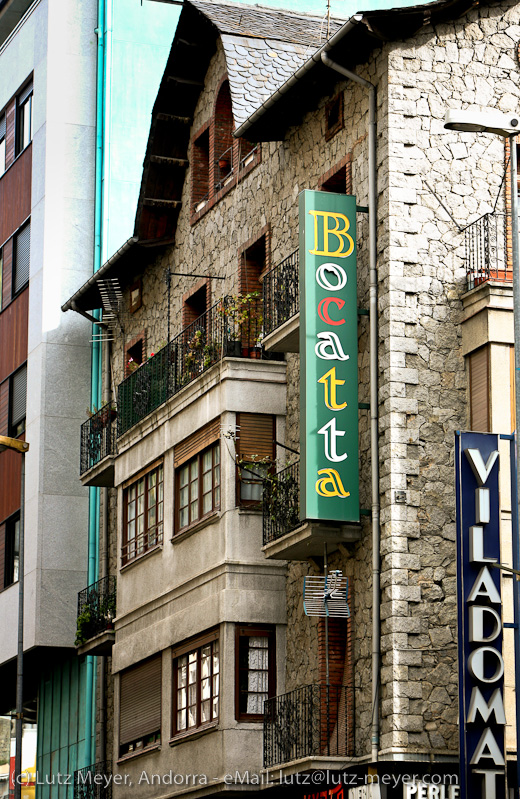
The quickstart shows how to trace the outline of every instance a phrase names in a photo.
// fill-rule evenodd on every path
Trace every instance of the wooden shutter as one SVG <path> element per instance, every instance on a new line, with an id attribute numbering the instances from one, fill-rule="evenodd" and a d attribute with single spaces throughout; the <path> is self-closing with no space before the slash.
<path id="1" fill-rule="evenodd" d="M 237 425 L 239 429 L 237 437 L 237 450 L 240 459 L 253 462 L 267 458 L 274 460 L 275 420 L 275 416 L 264 414 L 239 413 L 237 416 Z"/>
<path id="2" fill-rule="evenodd" d="M 218 417 L 175 446 L 174 453 L 175 469 L 193 457 L 199 452 L 220 439 L 220 417 Z"/>
<path id="3" fill-rule="evenodd" d="M 159 655 L 121 673 L 120 682 L 120 717 L 119 740 L 120 746 L 161 730 L 161 697 L 162 657 Z"/>
<path id="4" fill-rule="evenodd" d="M 29 280 L 30 268 L 30 222 L 20 231 L 16 237 L 15 250 L 15 266 L 14 289 L 14 293 L 20 291 Z"/>
<path id="5" fill-rule="evenodd" d="M 468 359 L 469 365 L 470 416 L 470 427 L 472 431 L 489 432 L 489 346 L 484 346 L 469 355 Z"/>
<path id="6" fill-rule="evenodd" d="M 14 427 L 26 417 L 26 404 L 27 382 L 27 367 L 25 365 L 15 373 L 11 380 L 11 425 Z"/>

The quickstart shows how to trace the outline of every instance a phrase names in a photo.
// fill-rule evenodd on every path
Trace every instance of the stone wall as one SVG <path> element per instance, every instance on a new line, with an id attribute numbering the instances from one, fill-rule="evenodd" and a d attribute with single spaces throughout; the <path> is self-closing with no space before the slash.
<path id="1" fill-rule="evenodd" d="M 517 109 L 519 93 L 515 55 L 520 30 L 517 9 L 511 5 L 476 10 L 454 23 L 423 30 L 410 41 L 383 46 L 357 72 L 378 86 L 378 186 L 379 362 L 382 594 L 381 748 L 454 754 L 457 748 L 456 597 L 455 563 L 454 430 L 467 426 L 466 376 L 460 337 L 461 297 L 465 290 L 463 238 L 434 195 L 433 188 L 462 226 L 493 206 L 503 174 L 503 143 L 496 137 L 445 133 L 442 122 L 447 104 L 494 103 L 503 110 Z M 226 276 L 226 281 L 211 281 L 211 304 L 221 295 L 238 292 L 238 252 L 263 228 L 269 225 L 271 260 L 274 266 L 297 247 L 299 191 L 318 188 L 319 178 L 351 153 L 353 190 L 360 205 L 367 205 L 367 94 L 360 86 L 340 81 L 329 92 L 344 91 L 346 127 L 326 143 L 324 109 L 328 96 L 279 142 L 262 143 L 262 161 L 194 225 L 190 224 L 190 171 L 186 177 L 175 243 L 143 274 L 143 308 L 123 319 L 126 342 L 145 329 L 148 353 L 166 339 L 167 306 L 164 269 Z M 370 751 L 372 581 L 371 523 L 364 516 L 362 541 L 331 556 L 330 568 L 341 568 L 350 578 L 353 590 L 354 677 L 356 690 L 356 754 Z M 287 580 L 288 620 L 286 690 L 318 680 L 318 641 L 316 621 L 305 618 L 302 605 L 303 575 L 317 572 L 321 564 L 291 563 Z M 192 131 L 196 131 L 211 117 L 215 94 L 227 67 L 219 44 L 197 106 Z M 299 449 L 299 356 L 288 355 L 287 445 Z M 361 507 L 371 509 L 369 412 L 360 410 Z M 358 306 L 368 308 L 368 222 L 361 213 L 358 217 Z M 359 401 L 369 400 L 368 317 L 359 317 Z M 172 277 L 172 337 L 180 331 L 182 296 L 197 282 L 196 278 Z M 115 343 L 113 364 L 116 383 L 123 377 L 122 342 Z M 396 491 L 405 491 L 404 505 L 396 501 Z"/>

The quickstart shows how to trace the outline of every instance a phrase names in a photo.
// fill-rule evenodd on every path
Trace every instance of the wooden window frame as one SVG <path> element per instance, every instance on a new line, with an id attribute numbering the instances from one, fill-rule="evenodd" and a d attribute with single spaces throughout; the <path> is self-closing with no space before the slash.
<path id="1" fill-rule="evenodd" d="M 119 714 L 118 718 L 119 724 L 118 736 L 119 754 L 120 758 L 131 755 L 137 754 L 148 749 L 157 747 L 161 741 L 162 707 L 162 654 L 158 654 L 124 670 L 120 675 Z M 132 700 L 138 705 L 149 706 L 150 679 L 151 675 L 154 679 L 155 683 L 154 687 L 158 687 L 159 697 L 155 696 L 156 716 L 152 718 L 153 725 L 145 720 L 140 731 L 134 730 L 135 736 L 122 741 L 128 735 L 123 735 L 122 712 L 126 712 Z M 141 671 L 141 679 L 147 680 L 140 694 L 135 698 L 135 693 L 128 698 L 124 695 L 126 690 L 130 690 L 131 686 L 126 687 L 125 682 L 134 674 L 138 679 Z M 142 742 L 141 746 L 135 745 Z"/>
<path id="2" fill-rule="evenodd" d="M 222 487 L 221 466 L 221 458 L 220 439 L 205 446 L 190 458 L 186 460 L 175 468 L 175 534 L 181 533 L 196 525 L 220 509 L 221 505 L 221 491 Z M 203 496 L 202 490 L 203 484 L 203 456 L 210 451 L 212 463 L 211 470 L 211 509 L 203 514 Z M 188 469 L 188 504 L 181 507 L 181 475 L 185 469 Z M 196 500 L 191 499 L 191 473 L 191 466 L 197 462 L 197 483 L 198 495 Z M 181 527 L 181 509 L 188 508 L 188 523 Z M 191 505 L 194 501 L 198 502 L 198 514 L 196 519 L 191 519 Z M 218 451 L 218 461 L 215 455 Z M 218 502 L 216 498 L 218 488 Z M 218 483 L 216 477 L 218 471 Z"/>
<path id="3" fill-rule="evenodd" d="M 240 660 L 240 654 L 241 642 L 252 637 L 266 637 L 268 640 L 268 667 L 267 671 L 268 677 L 268 688 L 267 692 L 268 698 L 276 695 L 276 628 L 272 625 L 236 625 L 235 632 L 235 719 L 238 721 L 259 722 L 263 722 L 264 718 L 264 713 L 257 714 L 241 711 L 240 706 L 241 691 L 240 688 L 240 675 L 245 671 L 247 675 L 251 669 L 241 667 Z"/>
<path id="4" fill-rule="evenodd" d="M 221 669 L 222 657 L 219 632 L 216 630 L 197 638 L 179 647 L 175 647 L 172 652 L 172 739 L 188 736 L 217 725 L 219 721 L 222 695 L 221 690 Z M 196 655 L 196 681 L 191 685 L 196 685 L 196 696 L 194 704 L 188 706 L 189 696 L 189 659 L 191 655 Z M 210 720 L 201 721 L 202 701 L 202 683 L 203 679 L 209 679 L 210 683 L 210 694 L 208 698 L 210 705 Z M 210 663 L 212 672 L 205 678 L 201 674 L 201 657 L 202 649 L 211 646 Z M 179 667 L 181 658 L 187 658 L 187 676 L 186 686 L 179 685 Z M 194 707 L 196 711 L 196 724 L 188 727 L 188 707 Z M 186 705 L 179 708 L 178 699 L 178 692 L 184 687 L 186 691 Z M 178 715 L 179 711 L 184 711 L 186 727 L 178 728 Z M 218 671 L 214 670 L 215 648 L 217 651 Z M 218 701 L 217 712 L 215 716 L 213 702 L 216 697 Z M 214 677 L 218 676 L 218 687 L 216 693 L 214 687 Z"/>
<path id="5" fill-rule="evenodd" d="M 123 499 L 123 526 L 121 556 L 121 567 L 136 560 L 146 553 L 155 549 L 162 545 L 164 533 L 164 465 L 162 461 L 155 464 L 135 479 L 124 488 Z M 143 493 L 135 496 L 136 514 L 134 520 L 136 526 L 135 535 L 132 539 L 128 539 L 128 524 L 129 492 L 137 488 L 141 481 L 143 481 Z M 149 528 L 148 524 L 150 484 L 151 475 L 161 476 L 161 480 L 157 479 L 155 490 L 156 495 L 155 508 L 156 523 Z M 137 522 L 138 516 L 144 516 L 142 534 L 137 533 Z M 143 496 L 143 509 L 141 514 L 137 514 L 138 506 L 138 496 Z M 129 556 L 129 550 L 132 543 L 134 550 Z M 162 499 L 159 501 L 160 486 L 162 490 Z M 143 540 L 141 544 L 138 543 L 140 536 Z M 162 514 L 158 512 L 162 506 Z M 151 538 L 151 530 L 155 531 Z"/>

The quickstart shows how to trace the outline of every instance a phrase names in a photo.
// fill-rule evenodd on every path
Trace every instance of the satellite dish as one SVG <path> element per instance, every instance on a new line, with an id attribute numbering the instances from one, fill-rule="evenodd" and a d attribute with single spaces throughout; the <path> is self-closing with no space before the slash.
<path id="1" fill-rule="evenodd" d="M 348 578 L 343 576 L 341 570 L 334 570 L 329 575 L 321 576 L 304 576 L 304 611 L 307 616 L 338 618 L 350 618 L 350 612 L 348 604 Z"/>

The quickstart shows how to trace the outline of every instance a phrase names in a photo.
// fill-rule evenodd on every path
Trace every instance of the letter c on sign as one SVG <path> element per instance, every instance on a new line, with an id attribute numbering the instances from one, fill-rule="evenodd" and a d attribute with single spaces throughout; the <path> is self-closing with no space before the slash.
<path id="1" fill-rule="evenodd" d="M 338 321 L 332 320 L 329 315 L 328 308 L 329 304 L 334 303 L 340 311 L 346 302 L 340 298 L 331 297 L 321 300 L 318 306 L 318 314 L 323 321 L 327 324 L 335 326 L 341 325 L 345 323 L 345 319 L 344 318 Z"/>

